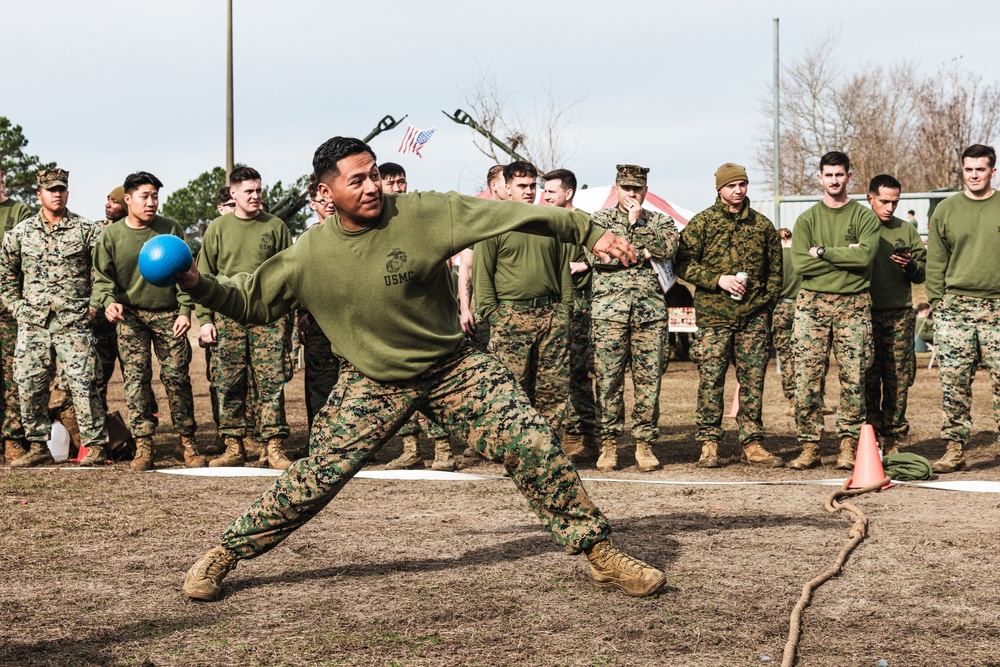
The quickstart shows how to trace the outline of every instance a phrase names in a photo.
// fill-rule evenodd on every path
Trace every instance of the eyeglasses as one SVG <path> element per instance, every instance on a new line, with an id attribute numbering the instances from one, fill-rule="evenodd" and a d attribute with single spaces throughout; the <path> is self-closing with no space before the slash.
<path id="1" fill-rule="evenodd" d="M 232 202 L 228 202 L 220 205 L 223 207 L 235 208 L 236 206 L 235 202 L 234 201 Z"/>

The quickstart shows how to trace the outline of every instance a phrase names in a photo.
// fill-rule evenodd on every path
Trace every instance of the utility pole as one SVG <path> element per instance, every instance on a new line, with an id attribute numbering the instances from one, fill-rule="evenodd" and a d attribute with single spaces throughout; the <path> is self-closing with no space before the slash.
<path id="1" fill-rule="evenodd" d="M 233 93 L 233 0 L 228 0 L 227 41 L 226 117 L 226 174 L 227 180 L 234 167 L 234 146 Z"/>
<path id="2" fill-rule="evenodd" d="M 779 52 L 779 18 L 773 18 L 773 78 L 773 143 L 773 172 L 774 194 L 774 223 L 777 228 L 781 228 L 781 217 L 780 213 L 781 195 L 780 150 L 780 67 Z"/>

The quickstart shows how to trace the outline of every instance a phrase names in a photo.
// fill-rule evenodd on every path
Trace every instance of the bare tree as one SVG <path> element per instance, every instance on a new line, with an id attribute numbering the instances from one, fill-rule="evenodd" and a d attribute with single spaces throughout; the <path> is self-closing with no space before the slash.
<path id="1" fill-rule="evenodd" d="M 958 155 L 971 143 L 989 142 L 1000 126 L 1000 86 L 989 84 L 955 64 L 930 75 L 920 76 L 912 63 L 904 60 L 892 65 L 868 64 L 846 72 L 834 56 L 838 34 L 830 33 L 783 70 L 781 81 L 782 97 L 780 113 L 781 131 L 782 194 L 788 195 L 817 193 L 816 176 L 820 157 L 830 150 L 841 150 L 850 155 L 855 176 L 853 190 L 861 191 L 872 176 L 887 172 L 899 178 L 908 191 L 920 191 L 961 185 Z M 757 161 L 771 184 L 772 138 L 762 125 Z M 762 107 L 766 118 L 770 118 L 772 93 L 768 92 Z"/>
<path id="2" fill-rule="evenodd" d="M 581 94 L 567 99 L 557 91 L 551 81 L 543 87 L 541 99 L 536 97 L 529 114 L 522 110 L 525 105 L 517 105 L 514 95 L 501 89 L 491 68 L 480 68 L 476 83 L 464 97 L 470 112 L 481 126 L 531 162 L 542 172 L 563 166 L 575 156 L 575 147 L 571 147 L 567 129 L 579 119 L 576 109 L 584 98 Z M 498 163 L 510 162 L 511 157 L 476 131 L 472 131 L 472 139 L 478 150 Z"/>

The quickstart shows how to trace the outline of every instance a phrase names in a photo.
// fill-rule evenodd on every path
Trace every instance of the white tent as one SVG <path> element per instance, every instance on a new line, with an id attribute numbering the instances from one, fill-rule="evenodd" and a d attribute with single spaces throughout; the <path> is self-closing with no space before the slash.
<path id="1" fill-rule="evenodd" d="M 591 213 L 603 208 L 611 208 L 617 205 L 617 196 L 614 184 L 577 190 L 573 202 L 575 207 Z M 675 222 L 682 230 L 695 213 L 651 192 L 647 192 L 642 208 L 669 215 Z"/>

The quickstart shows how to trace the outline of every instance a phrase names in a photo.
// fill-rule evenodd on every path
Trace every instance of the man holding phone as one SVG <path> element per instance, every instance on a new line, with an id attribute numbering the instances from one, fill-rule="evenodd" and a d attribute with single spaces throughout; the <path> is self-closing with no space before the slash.
<path id="1" fill-rule="evenodd" d="M 880 222 L 880 240 L 873 264 L 870 289 L 872 304 L 872 335 L 874 346 L 874 357 L 865 379 L 867 421 L 875 428 L 884 453 L 896 453 L 906 442 L 910 428 L 906 418 L 908 391 L 914 380 L 916 365 L 914 346 L 915 313 L 912 306 L 912 284 L 924 283 L 927 252 L 915 227 L 894 215 L 900 199 L 901 185 L 893 176 L 881 174 L 871 180 L 867 197 L 868 202 Z"/>

